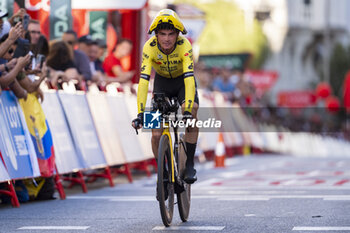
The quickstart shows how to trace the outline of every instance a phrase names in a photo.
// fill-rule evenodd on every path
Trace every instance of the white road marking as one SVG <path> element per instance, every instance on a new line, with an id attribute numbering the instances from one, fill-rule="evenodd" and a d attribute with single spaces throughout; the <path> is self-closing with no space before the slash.
<path id="1" fill-rule="evenodd" d="M 212 183 L 215 183 L 219 181 L 222 181 L 222 179 L 213 178 L 200 182 L 195 183 L 195 185 L 196 187 L 201 186 L 211 186 Z"/>
<path id="2" fill-rule="evenodd" d="M 253 217 L 257 215 L 253 214 L 245 214 L 244 216 L 249 217 Z"/>
<path id="3" fill-rule="evenodd" d="M 350 199 L 350 197 L 346 196 L 347 197 L 329 197 L 322 199 L 325 201 L 349 201 Z"/>
<path id="4" fill-rule="evenodd" d="M 224 226 L 173 226 L 169 227 L 161 226 L 157 226 L 152 229 L 153 230 L 170 231 L 220 231 L 224 229 L 226 227 Z"/>
<path id="5" fill-rule="evenodd" d="M 320 172 L 319 170 L 315 170 L 313 171 L 308 173 L 308 176 L 317 176 L 321 173 Z"/>
<path id="6" fill-rule="evenodd" d="M 293 231 L 350 231 L 350 227 L 349 226 L 346 226 L 342 227 L 293 227 Z"/>
<path id="7" fill-rule="evenodd" d="M 86 230 L 91 227 L 89 226 L 24 226 L 26 227 L 21 227 L 17 229 L 19 230 Z"/>
<path id="8" fill-rule="evenodd" d="M 245 190 L 227 190 L 229 191 L 221 190 L 219 191 L 211 190 L 207 192 L 209 193 L 208 194 L 224 195 L 239 194 L 246 194 L 248 195 L 253 194 L 257 195 L 262 194 L 292 194 L 290 193 L 297 194 L 302 194 L 307 192 L 305 191 L 277 191 L 279 190 L 274 191 L 262 190 L 264 191 L 256 190 L 249 190 L 251 191 Z"/>
<path id="9" fill-rule="evenodd" d="M 260 189 L 271 190 L 332 190 L 330 191 L 339 190 L 350 190 L 350 187 L 334 186 L 261 186 L 255 185 L 257 186 L 214 186 L 216 187 L 210 186 L 204 186 L 206 187 L 201 186 L 197 187 L 198 186 L 194 185 L 192 190 L 214 190 L 212 189 L 219 190 L 256 190 Z"/>
<path id="10" fill-rule="evenodd" d="M 241 177 L 244 175 L 245 175 L 249 172 L 245 169 L 243 170 L 242 170 L 231 172 L 224 172 L 219 174 L 220 177 L 226 178 Z"/>
<path id="11" fill-rule="evenodd" d="M 252 197 L 246 196 L 244 197 L 226 197 L 216 199 L 219 201 L 267 201 L 271 199 L 267 197 Z"/>
<path id="12" fill-rule="evenodd" d="M 267 201 L 273 199 L 322 199 L 326 201 L 346 201 L 350 200 L 350 195 L 253 195 L 240 194 L 234 195 L 235 194 L 227 195 L 226 193 L 223 195 L 192 195 L 191 198 L 194 199 L 215 199 L 219 201 Z M 67 197 L 67 199 L 88 199 L 105 200 L 117 202 L 118 201 L 138 202 L 151 201 L 156 201 L 156 196 L 73 196 L 71 197 Z"/>

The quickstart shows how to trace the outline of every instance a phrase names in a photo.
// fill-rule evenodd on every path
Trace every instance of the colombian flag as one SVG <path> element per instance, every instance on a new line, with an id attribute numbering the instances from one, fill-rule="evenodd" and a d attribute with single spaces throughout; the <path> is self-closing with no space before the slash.
<path id="1" fill-rule="evenodd" d="M 25 116 L 26 121 L 34 146 L 38 160 L 41 176 L 46 177 L 52 176 L 54 172 L 55 168 L 55 160 L 53 142 L 52 137 L 49 126 L 41 106 L 37 98 L 34 94 L 28 94 L 27 100 L 21 99 L 19 101 L 22 109 Z"/>

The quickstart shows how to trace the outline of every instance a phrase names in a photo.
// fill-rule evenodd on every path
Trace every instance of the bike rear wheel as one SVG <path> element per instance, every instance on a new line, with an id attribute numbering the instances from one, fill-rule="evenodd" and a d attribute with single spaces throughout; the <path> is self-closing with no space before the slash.
<path id="1" fill-rule="evenodd" d="M 184 191 L 180 193 L 177 193 L 178 208 L 180 217 L 183 222 L 186 222 L 188 219 L 190 210 L 191 198 L 191 185 L 184 182 Z M 187 157 L 186 155 L 185 148 L 184 135 L 180 135 L 179 151 L 177 159 L 178 170 L 180 175 L 181 179 L 183 179 L 185 170 L 185 166 Z"/>
<path id="2" fill-rule="evenodd" d="M 160 210 L 163 223 L 168 228 L 171 224 L 173 216 L 174 204 L 174 184 L 172 181 L 172 172 L 171 165 L 172 167 L 171 156 L 171 149 L 169 140 L 168 135 L 162 135 L 159 146 L 158 153 L 158 172 L 157 191 L 157 195 L 159 203 Z M 166 200 L 166 195 L 168 196 Z"/>

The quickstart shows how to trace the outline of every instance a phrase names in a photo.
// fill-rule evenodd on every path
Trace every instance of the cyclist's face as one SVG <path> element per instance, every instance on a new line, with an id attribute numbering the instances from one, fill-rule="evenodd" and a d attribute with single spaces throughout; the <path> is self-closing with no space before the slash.
<path id="1" fill-rule="evenodd" d="M 158 42 L 163 51 L 167 52 L 171 52 L 174 47 L 178 36 L 178 32 L 175 30 L 163 29 L 158 31 L 157 36 Z"/>

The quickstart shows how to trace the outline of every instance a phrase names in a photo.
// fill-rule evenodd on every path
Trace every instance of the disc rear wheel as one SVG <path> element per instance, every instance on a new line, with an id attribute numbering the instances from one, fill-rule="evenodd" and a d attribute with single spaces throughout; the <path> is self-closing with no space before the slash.
<path id="1" fill-rule="evenodd" d="M 178 206 L 179 212 L 180 217 L 183 222 L 186 222 L 188 219 L 190 210 L 191 198 L 191 185 L 184 182 L 184 191 L 180 193 L 177 193 Z M 183 135 L 180 135 L 179 152 L 177 160 L 178 169 L 181 180 L 183 180 L 185 169 L 186 160 L 187 158 L 185 150 L 185 144 L 184 140 Z"/>

